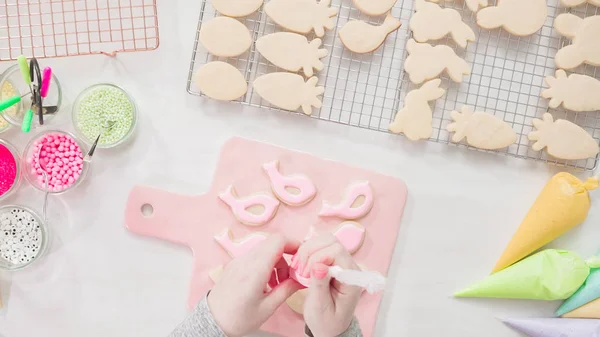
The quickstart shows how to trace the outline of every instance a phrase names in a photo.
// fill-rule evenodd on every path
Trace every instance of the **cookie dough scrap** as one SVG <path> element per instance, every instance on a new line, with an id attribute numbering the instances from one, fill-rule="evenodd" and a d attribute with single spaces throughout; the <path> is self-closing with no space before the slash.
<path id="1" fill-rule="evenodd" d="M 252 39 L 249 30 L 240 22 L 235 19 L 221 16 L 202 24 L 199 35 L 199 39 L 203 46 L 213 55 L 223 57 L 233 57 L 241 55 L 249 49 L 252 43 Z"/>
<path id="2" fill-rule="evenodd" d="M 249 15 L 257 11 L 263 4 L 263 0 L 211 0 L 213 7 L 220 13 L 226 16 L 233 17 L 244 17 Z"/>
<path id="3" fill-rule="evenodd" d="M 410 39 L 407 44 L 407 50 L 409 54 L 405 62 L 404 69 L 409 75 L 411 81 L 415 84 L 419 84 L 427 80 L 438 77 L 445 69 L 451 79 L 456 82 L 462 82 L 463 75 L 469 75 L 471 71 L 470 65 L 464 60 L 458 56 L 452 48 L 445 45 L 439 45 L 435 46 L 425 43 L 417 43 L 414 39 Z"/>
<path id="4" fill-rule="evenodd" d="M 298 314 L 303 315 L 304 304 L 309 290 L 308 288 L 304 288 L 306 289 L 301 289 L 296 292 L 286 300 L 286 303 L 291 310 Z"/>
<path id="5" fill-rule="evenodd" d="M 320 60 L 328 55 L 327 49 L 319 49 L 322 43 L 321 39 L 315 39 L 309 43 L 306 37 L 299 34 L 288 32 L 280 32 L 263 36 L 256 41 L 256 47 L 259 53 L 269 61 L 278 67 L 291 72 L 298 72 L 301 68 L 307 77 L 312 77 L 314 73 L 313 69 L 319 71 L 323 69 L 324 65 Z"/>
<path id="6" fill-rule="evenodd" d="M 254 88 L 260 97 L 275 106 L 285 110 L 294 111 L 301 107 L 306 115 L 312 115 L 312 107 L 321 108 L 322 103 L 318 96 L 323 94 L 325 90 L 323 86 L 317 86 L 318 81 L 318 77 L 312 77 L 305 82 L 301 75 L 283 72 L 277 72 L 260 76 L 253 83 Z"/>
<path id="7" fill-rule="evenodd" d="M 451 115 L 454 122 L 447 126 L 448 132 L 455 132 L 452 138 L 453 143 L 457 143 L 466 138 L 468 144 L 479 149 L 492 150 L 502 149 L 511 145 L 517 141 L 517 135 L 510 125 L 504 121 L 489 113 L 478 111 L 474 112 L 466 106 L 462 106 L 461 112 L 453 111 Z"/>
<path id="8" fill-rule="evenodd" d="M 473 12 L 477 12 L 479 9 L 479 7 L 487 7 L 488 5 L 488 0 L 464 0 L 465 3 L 468 8 Z M 444 0 L 430 0 L 429 1 L 434 3 L 438 3 Z M 455 1 L 453 0 L 445 0 L 446 1 Z"/>
<path id="9" fill-rule="evenodd" d="M 477 24 L 484 29 L 493 29 L 502 27 L 511 34 L 518 36 L 527 36 L 535 33 L 542 28 L 547 18 L 548 12 L 546 0 L 504 0 L 498 1 L 498 5 L 484 8 L 477 13 Z"/>
<path id="10" fill-rule="evenodd" d="M 354 5 L 362 12 L 368 15 L 373 16 L 377 16 L 382 15 L 388 12 L 393 8 L 397 1 L 398 0 L 353 0 Z"/>
<path id="11" fill-rule="evenodd" d="M 536 141 L 532 146 L 533 151 L 540 151 L 546 147 L 548 154 L 556 158 L 567 160 L 578 160 L 582 159 L 593 158 L 599 153 L 600 149 L 597 141 L 581 127 L 569 121 L 560 119 L 555 121 L 550 113 L 544 113 L 543 120 L 537 119 L 533 119 L 533 124 L 536 130 L 529 133 L 528 138 L 532 141 Z"/>
<path id="12" fill-rule="evenodd" d="M 418 89 L 413 90 L 408 93 L 405 99 L 405 105 L 396 115 L 394 121 L 390 124 L 389 129 L 392 133 L 404 133 L 408 139 L 415 141 L 421 139 L 427 139 L 431 137 L 433 131 L 432 126 L 432 120 L 433 112 L 428 101 L 433 101 L 440 98 L 445 94 L 445 90 L 440 87 L 441 79 L 435 79 L 427 82 Z"/>
<path id="13" fill-rule="evenodd" d="M 238 69 L 227 63 L 219 61 L 214 61 L 204 65 L 196 72 L 195 79 L 196 84 L 202 93 L 211 98 L 222 101 L 231 101 L 241 98 L 247 91 L 247 83 L 244 77 Z"/>
<path id="14" fill-rule="evenodd" d="M 466 48 L 468 41 L 472 42 L 476 40 L 475 34 L 471 27 L 462 21 L 460 13 L 456 10 L 448 8 L 442 8 L 438 5 L 424 0 L 415 0 L 416 12 L 412 16 L 409 23 L 409 27 L 413 33 L 413 38 L 419 42 L 426 42 L 432 40 L 438 40 L 450 34 L 455 42 L 462 48 Z"/>
<path id="15" fill-rule="evenodd" d="M 566 7 L 574 7 L 588 3 L 596 6 L 600 6 L 600 0 L 561 0 L 561 4 Z"/>
<path id="16" fill-rule="evenodd" d="M 269 18 L 282 27 L 286 29 L 297 33 L 306 34 L 314 30 L 316 37 L 323 37 L 326 29 L 330 30 L 334 28 L 335 24 L 332 18 L 337 15 L 338 9 L 330 7 L 331 0 L 320 0 L 318 3 L 317 0 L 272 0 L 266 4 L 264 9 Z"/>
<path id="17" fill-rule="evenodd" d="M 374 26 L 362 21 L 356 20 L 350 21 L 343 26 L 339 33 L 340 39 L 345 47 L 355 53 L 361 54 L 373 52 L 375 50 L 384 43 L 388 35 L 400 28 L 401 22 L 388 13 L 382 25 L 378 26 Z"/>
<path id="18" fill-rule="evenodd" d="M 560 69 L 556 71 L 555 77 L 551 76 L 547 76 L 545 80 L 549 88 L 542 91 L 541 96 L 550 100 L 549 105 L 550 108 L 558 108 L 561 104 L 565 109 L 580 112 L 587 112 L 600 110 L 600 81 L 590 76 L 577 74 L 572 74 L 568 76 L 564 70 Z"/>
<path id="19" fill-rule="evenodd" d="M 573 14 L 567 13 L 559 15 L 555 20 L 554 25 L 559 34 L 572 39 L 572 44 L 564 47 L 559 50 L 555 57 L 555 62 L 557 67 L 563 69 L 572 69 L 584 63 L 596 66 L 600 66 L 600 15 L 591 16 L 583 19 Z"/>

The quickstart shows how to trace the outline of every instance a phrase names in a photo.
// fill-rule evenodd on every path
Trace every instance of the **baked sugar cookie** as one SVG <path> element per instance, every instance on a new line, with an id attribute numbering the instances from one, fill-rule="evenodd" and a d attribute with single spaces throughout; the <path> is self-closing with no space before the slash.
<path id="1" fill-rule="evenodd" d="M 256 48 L 261 55 L 276 66 L 285 70 L 293 72 L 298 72 L 301 68 L 307 77 L 313 77 L 313 68 L 319 72 L 324 68 L 324 64 L 320 60 L 328 55 L 327 49 L 320 49 L 322 43 L 321 39 L 315 39 L 309 43 L 306 37 L 299 34 L 287 32 L 280 32 L 260 37 L 256 42 Z"/>
<path id="2" fill-rule="evenodd" d="M 307 34 L 314 30 L 316 37 L 323 37 L 325 33 L 325 29 L 331 30 L 335 26 L 334 22 L 331 18 L 337 15 L 338 9 L 330 7 L 331 0 L 322 0 L 318 3 L 317 0 L 272 0 L 266 4 L 264 9 L 269 18 L 279 25 L 288 30 L 298 33 Z"/>
<path id="3" fill-rule="evenodd" d="M 234 239 L 232 231 L 229 229 L 227 229 L 220 234 L 214 236 L 215 241 L 233 258 L 237 258 L 245 255 L 254 248 L 258 246 L 264 242 L 268 237 L 268 235 L 264 233 L 255 232 L 241 239 L 237 240 Z"/>
<path id="4" fill-rule="evenodd" d="M 213 7 L 220 13 L 226 16 L 233 17 L 244 17 L 249 15 L 257 11 L 263 4 L 263 0 L 211 0 Z"/>
<path id="5" fill-rule="evenodd" d="M 257 194 L 244 198 L 238 198 L 234 188 L 231 184 L 227 189 L 227 190 L 219 195 L 219 198 L 230 207 L 235 217 L 243 224 L 249 226 L 261 226 L 269 222 L 275 215 L 280 204 L 278 200 L 267 194 Z"/>
<path id="6" fill-rule="evenodd" d="M 350 254 L 354 254 L 360 249 L 364 242 L 366 235 L 366 229 L 360 224 L 356 222 L 350 221 L 346 221 L 339 225 L 332 233 Z"/>
<path id="7" fill-rule="evenodd" d="M 453 142 L 457 143 L 466 138 L 468 144 L 474 147 L 487 150 L 495 150 L 507 147 L 515 143 L 517 139 L 516 133 L 509 124 L 493 115 L 488 113 L 479 111 L 475 112 L 471 111 L 467 106 L 463 106 L 461 112 L 453 111 L 451 116 L 454 122 L 448 125 L 447 130 L 455 133 L 452 138 Z"/>
<path id="8" fill-rule="evenodd" d="M 600 110 L 600 81 L 590 76 L 577 74 L 572 74 L 568 76 L 564 70 L 560 69 L 556 71 L 555 77 L 547 76 L 545 80 L 549 88 L 542 91 L 542 97 L 550 99 L 549 108 L 556 108 L 561 105 L 566 109 L 579 112 L 586 112 Z"/>
<path id="9" fill-rule="evenodd" d="M 308 288 L 304 288 L 306 289 L 301 289 L 296 292 L 286 300 L 286 303 L 290 309 L 298 314 L 303 315 L 304 304 L 309 290 Z"/>
<path id="10" fill-rule="evenodd" d="M 588 3 L 596 6 L 600 6 L 600 0 L 561 0 L 561 4 L 566 7 L 574 7 Z"/>
<path id="11" fill-rule="evenodd" d="M 479 7 L 487 7 L 488 5 L 488 0 L 464 0 L 464 1 L 466 5 L 471 11 L 476 12 L 479 10 Z M 434 3 L 438 3 L 443 0 L 429 0 L 429 1 Z M 444 0 L 447 1 L 455 1 L 453 0 Z"/>
<path id="12" fill-rule="evenodd" d="M 345 196 L 341 202 L 336 205 L 332 205 L 325 201 L 319 214 L 319 215 L 325 217 L 338 217 L 347 220 L 354 220 L 359 219 L 367 215 L 373 206 L 374 202 L 374 197 L 373 192 L 368 181 L 363 181 L 350 185 L 348 188 Z"/>
<path id="13" fill-rule="evenodd" d="M 595 157 L 600 151 L 598 142 L 582 128 L 575 124 L 569 121 L 560 119 L 555 121 L 550 113 L 544 113 L 543 120 L 537 119 L 533 119 L 533 124 L 536 130 L 529 133 L 528 138 L 532 141 L 536 141 L 532 146 L 533 151 L 540 151 L 546 147 L 548 154 L 556 158 L 568 160 L 577 160 L 591 158 Z"/>
<path id="14" fill-rule="evenodd" d="M 312 115 L 312 106 L 320 108 L 322 103 L 318 96 L 324 94 L 324 87 L 317 86 L 318 78 L 313 77 L 304 82 L 304 78 L 301 75 L 282 72 L 277 72 L 260 76 L 253 83 L 254 88 L 260 97 L 275 106 L 290 111 L 295 111 L 302 107 L 303 112 L 307 115 Z"/>
<path id="15" fill-rule="evenodd" d="M 398 0 L 353 0 L 354 5 L 362 12 L 368 15 L 373 16 L 377 16 L 382 15 L 388 12 L 393 8 L 397 1 Z"/>
<path id="16" fill-rule="evenodd" d="M 382 45 L 389 34 L 397 30 L 401 25 L 400 21 L 388 14 L 385 19 L 382 25 L 378 26 L 374 26 L 362 21 L 357 20 L 353 20 L 346 23 L 339 32 L 339 36 L 344 46 L 353 52 L 360 54 L 372 52 Z"/>
<path id="17" fill-rule="evenodd" d="M 199 39 L 203 46 L 213 55 L 223 57 L 233 57 L 241 55 L 249 49 L 252 43 L 252 39 L 249 30 L 240 22 L 235 19 L 223 17 L 217 17 L 207 22 L 202 24 L 199 35 Z"/>
<path id="18" fill-rule="evenodd" d="M 419 84 L 427 80 L 432 79 L 438 76 L 445 70 L 453 81 L 458 82 L 462 82 L 463 75 L 469 75 L 471 67 L 466 61 L 456 55 L 453 49 L 445 45 L 439 45 L 435 46 L 425 43 L 417 43 L 414 39 L 410 39 L 407 44 L 407 50 L 409 55 L 405 61 L 404 69 L 409 75 L 411 81 L 415 84 Z"/>
<path id="19" fill-rule="evenodd" d="M 202 93 L 211 98 L 223 101 L 230 101 L 238 99 L 244 95 L 247 91 L 247 84 L 244 77 L 237 68 L 227 63 L 219 61 L 213 61 L 202 66 L 197 72 L 195 76 L 195 80 L 196 84 Z"/>
<path id="20" fill-rule="evenodd" d="M 555 59 L 556 67 L 564 69 L 572 69 L 584 63 L 596 66 L 600 66 L 600 15 L 591 16 L 584 19 L 569 13 L 565 13 L 559 15 L 555 20 L 554 25 L 559 34 L 572 39 L 572 44 L 561 48 L 557 53 Z"/>
<path id="21" fill-rule="evenodd" d="M 415 6 L 416 12 L 412 16 L 409 23 L 409 27 L 413 33 L 413 38 L 419 42 L 426 42 L 432 40 L 438 40 L 450 34 L 455 42 L 462 48 L 466 48 L 468 40 L 472 42 L 476 40 L 475 32 L 467 24 L 463 22 L 460 13 L 454 9 L 446 8 L 442 9 L 439 5 L 423 0 L 416 0 Z"/>
<path id="22" fill-rule="evenodd" d="M 265 164 L 264 163 L 263 168 L 269 178 L 273 192 L 277 197 L 280 200 L 284 203 L 291 206 L 301 206 L 311 201 L 315 196 L 317 191 L 315 186 L 308 177 L 301 175 L 297 175 L 283 176 L 279 171 L 279 161 L 276 160 Z"/>
<path id="23" fill-rule="evenodd" d="M 389 129 L 392 133 L 404 133 L 407 138 L 414 141 L 421 139 L 427 139 L 431 137 L 433 131 L 432 126 L 432 120 L 433 112 L 429 102 L 440 98 L 445 94 L 445 90 L 440 87 L 441 79 L 434 79 L 425 83 L 418 89 L 413 90 L 408 93 L 405 99 L 405 105 L 396 115 L 394 121 L 390 124 Z"/>
<path id="24" fill-rule="evenodd" d="M 535 33 L 542 28 L 547 18 L 548 12 L 546 0 L 501 0 L 494 6 L 484 8 L 477 13 L 477 24 L 484 29 L 492 29 L 502 27 L 511 34 L 518 36 L 527 36 Z"/>

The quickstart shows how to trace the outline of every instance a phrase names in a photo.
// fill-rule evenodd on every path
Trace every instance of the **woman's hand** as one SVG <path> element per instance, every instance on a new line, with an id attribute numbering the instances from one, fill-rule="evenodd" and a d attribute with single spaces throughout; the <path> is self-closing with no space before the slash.
<path id="1" fill-rule="evenodd" d="M 361 288 L 345 285 L 331 279 L 328 275 L 328 267 L 334 265 L 347 269 L 360 270 L 349 253 L 334 236 L 328 233 L 317 237 L 306 242 L 300 247 L 290 266 L 295 269 L 304 277 L 311 276 L 311 283 L 304 307 L 304 318 L 307 325 L 315 337 L 328 337 L 341 335 L 348 329 L 354 317 L 354 313 L 362 292 Z"/>
<path id="2" fill-rule="evenodd" d="M 283 254 L 295 254 L 299 246 L 299 242 L 287 240 L 282 235 L 271 235 L 264 243 L 246 255 L 231 261 L 225 268 L 219 280 L 212 290 L 207 299 L 209 307 L 217 323 L 226 335 L 230 337 L 243 336 L 258 330 L 261 326 L 289 296 L 301 288 L 297 282 L 289 278 L 289 267 L 283 258 Z M 273 289 L 267 292 L 267 284 Z"/>

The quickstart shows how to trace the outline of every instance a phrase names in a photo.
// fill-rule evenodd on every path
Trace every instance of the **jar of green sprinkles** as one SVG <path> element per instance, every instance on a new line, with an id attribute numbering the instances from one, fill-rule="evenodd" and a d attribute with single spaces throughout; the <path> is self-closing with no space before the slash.
<path id="1" fill-rule="evenodd" d="M 123 143 L 132 135 L 137 123 L 137 111 L 135 103 L 131 96 L 122 88 L 113 84 L 104 83 L 94 85 L 84 90 L 77 98 L 73 106 L 73 122 L 79 136 L 88 144 L 93 144 L 99 135 L 100 137 L 98 144 L 98 148 L 110 148 L 115 147 Z"/>

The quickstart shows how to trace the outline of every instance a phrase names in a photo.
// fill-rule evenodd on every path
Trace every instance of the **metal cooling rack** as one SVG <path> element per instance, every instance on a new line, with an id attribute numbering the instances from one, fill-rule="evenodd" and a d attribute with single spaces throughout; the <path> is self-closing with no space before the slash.
<path id="1" fill-rule="evenodd" d="M 3 0 L 0 4 L 0 60 L 13 60 L 22 54 L 28 57 L 57 57 L 96 54 L 114 55 L 119 52 L 143 51 L 157 49 L 159 42 L 156 0 Z"/>
<path id="2" fill-rule="evenodd" d="M 572 12 L 582 17 L 600 14 L 600 9 L 590 5 L 568 10 L 560 7 L 557 0 L 548 0 L 549 16 L 543 28 L 531 37 L 516 37 L 500 29 L 488 31 L 481 29 L 476 25 L 475 16 L 464 4 L 462 0 L 441 1 L 441 5 L 459 10 L 463 16 L 463 20 L 473 28 L 477 36 L 477 41 L 469 44 L 466 50 L 459 49 L 450 37 L 437 42 L 454 47 L 455 51 L 472 65 L 472 74 L 464 78 L 463 83 L 456 84 L 446 76 L 442 76 L 442 86 L 447 89 L 446 95 L 435 102 L 433 124 L 434 132 L 430 141 L 454 145 L 445 127 L 451 122 L 450 113 L 465 104 L 475 109 L 490 112 L 510 123 L 519 136 L 517 143 L 503 150 L 493 152 L 521 158 L 537 160 L 577 169 L 592 170 L 597 166 L 598 158 L 578 161 L 564 161 L 549 157 L 543 152 L 532 152 L 527 135 L 532 129 L 532 119 L 541 117 L 548 109 L 548 101 L 540 97 L 541 91 L 545 88 L 544 77 L 555 73 L 554 56 L 561 47 L 568 44 L 570 40 L 562 38 L 553 30 L 554 17 L 563 12 Z M 313 112 L 313 118 L 379 131 L 386 132 L 397 111 L 403 106 L 407 92 L 417 87 L 411 83 L 403 70 L 403 63 L 407 55 L 405 45 L 411 35 L 408 29 L 408 23 L 413 11 L 413 0 L 398 0 L 391 14 L 400 19 L 404 25 L 396 32 L 391 34 L 383 45 L 371 54 L 357 54 L 347 51 L 337 36 L 338 31 L 349 20 L 358 19 L 377 25 L 383 23 L 383 17 L 369 17 L 353 7 L 351 0 L 333 0 L 331 5 L 339 8 L 336 27 L 323 38 L 323 48 L 329 49 L 329 56 L 324 59 L 325 69 L 317 74 L 320 83 L 326 90 L 323 96 L 323 107 Z M 198 35 L 202 22 L 210 20 L 217 15 L 208 0 L 203 0 L 187 83 L 187 89 L 190 94 L 203 96 L 193 81 L 193 75 L 198 68 L 208 62 L 216 60 L 226 61 L 238 68 L 249 82 L 249 91 L 237 102 L 248 105 L 279 110 L 261 99 L 252 89 L 252 82 L 260 75 L 281 70 L 271 64 L 258 53 L 253 45 L 248 52 L 236 58 L 220 58 L 210 55 L 198 41 Z M 578 113 L 557 109 L 550 111 L 555 117 L 567 119 L 583 127 L 596 139 L 600 139 L 600 117 L 596 112 Z M 254 40 L 262 36 L 283 30 L 267 18 L 266 14 L 261 10 L 242 20 L 252 33 Z M 599 78 L 600 72 L 596 67 L 582 66 L 574 71 Z M 458 146 L 476 149 L 460 143 Z M 309 40 L 315 37 L 308 35 Z"/>

